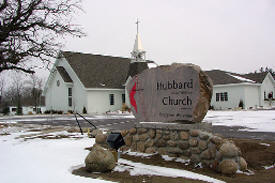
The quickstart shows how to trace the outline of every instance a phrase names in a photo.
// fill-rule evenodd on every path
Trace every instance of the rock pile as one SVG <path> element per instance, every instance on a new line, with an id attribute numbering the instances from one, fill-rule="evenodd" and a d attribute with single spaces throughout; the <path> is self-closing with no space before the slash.
<path id="1" fill-rule="evenodd" d="M 174 157 L 180 157 L 184 159 L 190 159 L 192 163 L 201 163 L 205 166 L 209 167 L 224 174 L 229 175 L 235 174 L 238 169 L 243 171 L 247 169 L 247 164 L 245 160 L 241 156 L 241 152 L 237 146 L 233 142 L 214 135 L 208 132 L 202 131 L 203 130 L 181 128 L 180 129 L 178 125 L 176 128 L 149 128 L 139 127 L 133 128 L 129 130 L 120 131 L 124 139 L 126 145 L 120 149 L 124 151 L 128 150 L 147 153 L 154 153 L 156 152 L 162 155 L 168 155 Z M 96 143 L 104 145 L 105 143 L 100 136 L 96 136 Z"/>

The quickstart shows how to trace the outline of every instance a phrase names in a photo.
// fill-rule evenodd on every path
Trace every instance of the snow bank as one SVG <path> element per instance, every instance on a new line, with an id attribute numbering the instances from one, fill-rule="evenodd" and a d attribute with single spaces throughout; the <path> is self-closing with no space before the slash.
<path id="1" fill-rule="evenodd" d="M 137 163 L 123 159 L 119 159 L 119 165 L 115 167 L 114 171 L 122 172 L 128 170 L 131 176 L 146 175 L 151 175 L 160 176 L 171 177 L 175 178 L 179 177 L 203 181 L 217 183 L 225 183 L 225 182 L 206 176 L 192 172 L 184 170 L 169 168 L 157 166 L 147 165 L 141 163 Z"/>
<path id="2" fill-rule="evenodd" d="M 204 122 L 212 123 L 212 125 L 229 126 L 240 126 L 245 128 L 240 130 L 241 131 L 263 132 L 274 132 L 275 134 L 275 111 L 273 110 L 262 110 L 260 111 L 209 111 L 204 119 Z"/>
<path id="3" fill-rule="evenodd" d="M 1 148 L 0 155 L 0 160 L 1 164 L 0 168 L 1 176 L 1 182 L 9 183 L 18 182 L 58 183 L 62 182 L 71 183 L 94 183 L 106 183 L 107 181 L 76 176 L 69 171 L 76 165 L 83 164 L 84 160 L 88 153 L 88 151 L 83 148 L 93 145 L 95 139 L 92 139 L 85 137 L 80 140 L 68 139 L 46 140 L 40 139 L 36 139 L 25 141 L 21 139 L 14 139 L 19 136 L 29 134 L 24 132 L 19 132 L 6 136 L 0 136 L 0 144 Z"/>

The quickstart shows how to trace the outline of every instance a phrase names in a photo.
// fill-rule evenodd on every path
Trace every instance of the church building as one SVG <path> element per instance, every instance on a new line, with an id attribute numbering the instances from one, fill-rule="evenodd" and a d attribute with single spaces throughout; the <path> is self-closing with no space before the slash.
<path id="1" fill-rule="evenodd" d="M 128 94 L 125 88 L 127 84 L 136 74 L 140 73 L 146 69 L 157 66 L 155 62 L 146 60 L 146 53 L 142 46 L 138 28 L 138 20 L 137 23 L 137 32 L 133 49 L 131 53 L 131 58 L 125 58 L 73 52 L 65 51 L 61 51 L 51 71 L 45 86 L 43 93 L 45 97 L 46 110 L 56 110 L 65 112 L 70 111 L 93 113 L 105 113 L 109 111 L 113 111 L 122 109 L 123 104 L 130 106 Z M 275 107 L 275 100 L 274 96 L 275 90 L 275 82 L 274 77 L 269 73 L 256 73 L 243 75 L 235 73 L 218 70 L 205 71 L 213 81 L 213 94 L 211 102 L 211 107 L 217 110 L 234 109 L 241 106 L 245 109 L 263 107 Z"/>
<path id="2" fill-rule="evenodd" d="M 109 111 L 120 110 L 124 103 L 129 106 L 128 94 L 127 93 L 125 87 L 132 77 L 137 74 L 150 67 L 155 66 L 154 62 L 146 60 L 146 53 L 142 46 L 140 36 L 138 30 L 138 21 L 137 24 L 137 33 L 133 49 L 131 53 L 131 58 L 126 58 L 98 55 L 81 53 L 65 51 L 61 51 L 57 60 L 52 68 L 44 89 L 45 101 L 47 110 L 57 110 L 65 112 L 70 111 L 76 111 L 81 113 L 85 110 L 89 113 L 104 113 Z"/>

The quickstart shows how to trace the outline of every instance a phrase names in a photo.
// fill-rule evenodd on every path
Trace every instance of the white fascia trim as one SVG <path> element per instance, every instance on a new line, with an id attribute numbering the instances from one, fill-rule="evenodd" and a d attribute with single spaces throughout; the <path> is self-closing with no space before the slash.
<path id="1" fill-rule="evenodd" d="M 66 86 L 71 87 L 73 87 L 73 82 L 64 82 Z"/>
<path id="2" fill-rule="evenodd" d="M 43 90 L 42 95 L 44 96 L 46 93 L 47 92 L 49 83 L 53 80 L 56 74 L 57 70 L 56 71 L 56 66 L 59 64 L 60 60 L 60 58 L 57 58 L 51 69 L 48 77 Z"/>
<path id="3" fill-rule="evenodd" d="M 126 81 L 123 85 L 125 87 L 129 82 L 130 80 L 131 82 L 132 78 L 133 77 L 129 76 Z"/>
<path id="4" fill-rule="evenodd" d="M 269 71 L 266 77 L 269 77 L 270 79 L 273 83 L 274 85 L 275 83 L 275 81 L 273 77 Z"/>
<path id="5" fill-rule="evenodd" d="M 215 85 L 212 87 L 223 87 L 238 86 L 257 86 L 258 87 L 262 85 L 258 83 L 257 84 L 253 83 L 249 83 L 245 82 L 246 83 L 238 83 L 224 84 Z"/>
<path id="6" fill-rule="evenodd" d="M 87 91 L 111 91 L 109 90 L 118 91 L 123 91 L 126 89 L 122 89 L 110 88 L 86 88 Z"/>

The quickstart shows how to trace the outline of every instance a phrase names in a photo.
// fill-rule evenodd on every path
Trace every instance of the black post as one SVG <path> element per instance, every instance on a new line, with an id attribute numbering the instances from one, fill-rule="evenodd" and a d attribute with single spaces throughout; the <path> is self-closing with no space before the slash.
<path id="1" fill-rule="evenodd" d="M 76 119 L 78 125 L 80 129 L 81 134 L 83 135 L 83 132 L 81 127 L 77 118 L 76 113 L 74 113 L 74 115 Z"/>
<path id="2" fill-rule="evenodd" d="M 91 125 L 96 129 L 97 129 L 97 127 L 83 116 L 78 113 L 75 114 L 77 114 L 81 117 Z"/>

